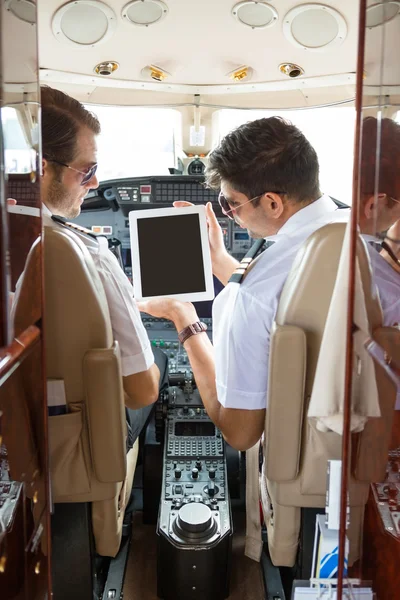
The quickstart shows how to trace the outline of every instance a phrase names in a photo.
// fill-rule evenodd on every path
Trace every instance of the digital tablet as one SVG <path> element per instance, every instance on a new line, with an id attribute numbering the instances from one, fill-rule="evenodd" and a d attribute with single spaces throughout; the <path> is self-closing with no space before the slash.
<path id="1" fill-rule="evenodd" d="M 136 299 L 141 300 L 164 296 L 192 302 L 214 299 L 214 289 L 205 210 L 204 205 L 184 208 L 168 208 L 130 211 L 129 216 L 133 281 Z"/>

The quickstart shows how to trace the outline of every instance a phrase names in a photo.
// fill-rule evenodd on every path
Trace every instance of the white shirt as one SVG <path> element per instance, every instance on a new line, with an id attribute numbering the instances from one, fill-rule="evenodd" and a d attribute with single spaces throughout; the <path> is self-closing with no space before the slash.
<path id="1" fill-rule="evenodd" d="M 378 289 L 383 315 L 384 326 L 396 326 L 400 325 L 400 275 L 380 254 L 370 243 L 366 243 L 368 248 L 371 261 L 372 273 L 373 280 Z M 367 242 L 374 241 L 375 243 L 378 241 L 375 237 L 367 235 L 362 236 Z"/>
<path id="2" fill-rule="evenodd" d="M 216 381 L 218 400 L 224 407 L 242 409 L 266 409 L 267 398 L 269 349 L 271 329 L 275 316 L 281 292 L 297 252 L 304 241 L 315 231 L 328 223 L 348 220 L 350 211 L 346 209 L 338 209 L 336 205 L 328 196 L 324 195 L 316 201 L 302 209 L 289 218 L 276 235 L 268 237 L 267 240 L 276 242 L 256 259 L 255 265 L 241 283 L 229 283 L 214 301 L 213 312 L 213 336 L 215 351 Z"/>
<path id="3" fill-rule="evenodd" d="M 118 341 L 121 353 L 122 376 L 126 376 L 147 370 L 154 362 L 154 357 L 152 352 L 149 338 L 141 320 L 140 313 L 135 302 L 133 288 L 127 277 L 121 268 L 115 255 L 109 250 L 106 238 L 100 237 L 95 240 L 73 231 L 89 250 L 103 285 L 109 309 L 112 329 L 114 339 Z M 43 203 L 42 212 L 44 225 L 57 226 L 51 218 L 51 212 Z"/>
<path id="4" fill-rule="evenodd" d="M 371 260 L 372 274 L 373 280 L 378 289 L 379 296 L 383 314 L 383 324 L 387 326 L 395 326 L 400 327 L 400 273 L 396 272 L 390 265 L 370 243 L 367 244 Z M 396 401 L 395 409 L 400 411 L 400 391 L 398 391 Z M 372 241 L 377 242 L 377 239 L 368 235 L 363 236 L 367 242 Z"/>

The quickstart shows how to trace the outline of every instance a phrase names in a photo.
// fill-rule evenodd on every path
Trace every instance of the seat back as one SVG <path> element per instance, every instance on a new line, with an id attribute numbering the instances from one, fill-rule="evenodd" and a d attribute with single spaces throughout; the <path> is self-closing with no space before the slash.
<path id="1" fill-rule="evenodd" d="M 297 255 L 282 292 L 271 337 L 268 403 L 265 433 L 265 459 L 262 483 L 270 498 L 270 507 L 264 506 L 271 559 L 276 566 L 291 566 L 295 564 L 299 538 L 301 508 L 325 508 L 327 479 L 327 460 L 341 459 L 342 436 L 332 431 L 323 432 L 318 430 L 314 421 L 307 416 L 325 324 L 336 280 L 346 224 L 334 223 L 317 230 L 305 243 Z M 363 431 L 352 438 L 352 467 L 350 475 L 350 492 L 351 522 L 348 534 L 350 541 L 350 563 L 358 556 L 364 508 L 368 495 L 369 483 L 380 479 L 384 473 L 389 445 L 396 391 L 394 385 L 382 367 L 376 365 L 375 370 L 382 416 L 368 421 Z M 357 243 L 357 253 L 370 331 L 381 345 L 394 351 L 399 335 L 397 330 L 382 327 L 382 316 L 378 297 L 372 294 L 371 275 L 368 254 L 361 237 Z M 375 460 L 371 460 L 368 443 L 377 449 Z"/>
<path id="2" fill-rule="evenodd" d="M 88 250 L 75 233 L 57 225 L 44 227 L 45 307 L 45 327 L 46 373 L 50 395 L 49 402 L 63 405 L 60 396 L 64 387 L 67 413 L 49 416 L 49 442 L 52 494 L 54 503 L 92 502 L 92 521 L 97 553 L 108 556 L 115 556 L 119 549 L 124 511 L 131 489 L 137 454 L 137 446 L 126 455 L 126 427 L 123 390 L 118 343 L 113 339 L 107 302 L 100 279 Z"/>

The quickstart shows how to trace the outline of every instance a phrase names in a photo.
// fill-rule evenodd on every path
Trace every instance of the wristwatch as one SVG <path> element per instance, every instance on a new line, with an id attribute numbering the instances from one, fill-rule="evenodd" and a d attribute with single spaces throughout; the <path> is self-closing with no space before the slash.
<path id="1" fill-rule="evenodd" d="M 183 329 L 178 333 L 178 338 L 181 344 L 185 344 L 183 343 L 192 336 L 207 330 L 207 325 L 200 321 L 198 321 L 189 325 Z"/>

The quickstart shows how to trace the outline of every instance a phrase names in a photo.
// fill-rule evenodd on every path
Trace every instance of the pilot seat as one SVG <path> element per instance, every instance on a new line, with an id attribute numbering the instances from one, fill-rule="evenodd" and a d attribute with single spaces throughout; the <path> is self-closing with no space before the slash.
<path id="1" fill-rule="evenodd" d="M 324 512 L 326 501 L 328 459 L 342 459 L 342 436 L 332 431 L 319 431 L 314 420 L 307 416 L 325 324 L 335 284 L 345 231 L 345 224 L 335 223 L 323 227 L 310 236 L 298 253 L 282 291 L 271 337 L 268 403 L 263 446 L 264 456 L 263 472 L 260 481 L 263 510 L 267 533 L 269 559 L 276 567 L 289 567 L 290 578 L 310 579 L 316 514 Z M 396 394 L 396 387 L 383 366 L 375 363 L 375 372 L 381 417 L 369 419 L 361 432 L 352 434 L 349 485 L 350 522 L 347 534 L 350 543 L 349 566 L 360 557 L 364 511 L 371 482 L 384 481 Z M 370 336 L 392 357 L 400 351 L 400 330 L 382 325 L 382 313 L 378 297 L 372 293 L 370 263 L 365 243 L 359 238 L 356 243 Z M 362 370 L 355 359 L 355 382 Z M 282 574 L 289 570 L 281 569 Z"/>
<path id="2" fill-rule="evenodd" d="M 57 406 L 49 407 L 49 445 L 52 501 L 55 505 L 52 520 L 52 555 L 54 596 L 59 600 L 70 598 L 85 600 L 96 597 L 100 567 L 110 562 L 105 557 L 117 557 L 120 572 L 117 579 L 122 587 L 130 537 L 129 516 L 124 517 L 131 493 L 138 452 L 138 439 L 130 450 L 126 446 L 127 434 L 119 348 L 113 337 L 106 298 L 100 279 L 88 250 L 75 233 L 55 223 L 44 227 L 45 309 L 45 324 L 46 373 L 49 395 L 48 402 Z M 59 396 L 65 390 L 66 412 Z M 66 414 L 51 414 L 55 408 Z M 124 560 L 119 558 L 123 550 Z"/>

